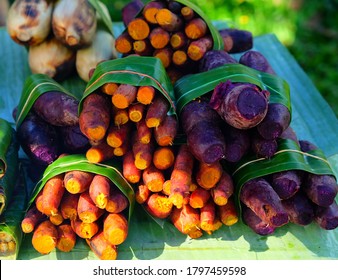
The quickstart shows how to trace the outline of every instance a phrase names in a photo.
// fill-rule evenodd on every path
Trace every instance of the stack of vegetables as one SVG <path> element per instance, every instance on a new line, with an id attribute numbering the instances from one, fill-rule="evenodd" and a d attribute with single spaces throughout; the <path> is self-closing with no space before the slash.
<path id="1" fill-rule="evenodd" d="M 25 233 L 31 233 L 33 246 L 40 253 L 47 254 L 56 248 L 62 251 L 72 251 L 77 237 L 85 239 L 99 259 L 116 259 L 119 245 L 127 239 L 129 224 L 135 200 L 155 220 L 169 220 L 181 233 L 193 238 L 200 238 L 204 233 L 212 234 L 223 226 L 230 226 L 241 220 L 257 234 L 265 235 L 290 222 L 305 226 L 315 220 L 323 229 L 332 230 L 338 227 L 337 182 L 323 152 L 308 141 L 298 139 L 291 127 L 292 111 L 288 83 L 275 74 L 268 62 L 259 52 L 251 50 L 252 38 L 248 33 L 229 29 L 218 32 L 199 9 L 187 1 L 151 1 L 143 6 L 139 4 L 125 23 L 126 28 L 116 40 L 116 49 L 123 57 L 95 63 L 88 72 L 88 82 L 81 98 L 77 98 L 47 74 L 33 74 L 27 80 L 15 116 L 19 142 L 29 158 L 42 166 L 42 174 L 33 192 L 22 228 Z M 74 172 L 88 178 L 85 184 L 72 182 L 78 176 Z M 119 210 L 109 208 L 117 201 L 121 203 Z M 229 54 L 242 52 L 238 60 Z M 130 10 L 125 6 L 125 17 Z"/>
<path id="2" fill-rule="evenodd" d="M 96 66 L 100 61 L 116 58 L 117 54 L 114 46 L 115 40 L 111 31 L 110 18 L 107 8 L 101 3 L 97 1 L 78 0 L 26 1 L 17 0 L 13 2 L 8 12 L 7 25 L 8 32 L 12 39 L 17 43 L 28 47 L 28 55 L 29 67 L 33 73 L 38 73 L 45 74 L 57 80 L 62 80 L 66 79 L 75 72 L 85 81 L 89 81 L 89 76 L 90 70 Z M 103 40 L 106 44 L 100 44 Z"/>

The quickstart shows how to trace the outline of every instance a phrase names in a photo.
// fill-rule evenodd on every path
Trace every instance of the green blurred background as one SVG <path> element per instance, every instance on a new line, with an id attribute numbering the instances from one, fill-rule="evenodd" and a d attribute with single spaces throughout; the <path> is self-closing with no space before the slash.
<path id="1" fill-rule="evenodd" d="M 338 0 L 189 0 L 199 6 L 207 15 L 211 20 L 226 20 L 231 27 L 235 27 L 247 30 L 252 32 L 254 36 L 257 36 L 269 33 L 274 33 L 278 38 L 290 51 L 308 75 L 335 112 L 338 117 Z M 112 13 L 113 20 L 121 20 L 121 16 L 120 9 L 131 0 L 102 0 L 110 9 L 117 12 Z M 304 91 L 304 95 L 308 94 Z"/>
<path id="2" fill-rule="evenodd" d="M 274 33 L 278 38 L 290 51 L 311 79 L 317 88 L 330 105 L 338 117 L 338 0 L 189 0 L 199 6 L 211 20 L 220 20 L 227 21 L 229 26 L 247 30 L 252 32 L 254 36 L 257 36 L 269 33 Z M 112 19 L 115 21 L 121 21 L 121 10 L 130 0 L 100 0 L 106 4 L 111 12 Z M 143 4 L 150 0 L 142 0 Z M 0 0 L 0 4 L 5 1 L 7 0 Z M 0 10 L 5 10 L 1 6 Z"/>

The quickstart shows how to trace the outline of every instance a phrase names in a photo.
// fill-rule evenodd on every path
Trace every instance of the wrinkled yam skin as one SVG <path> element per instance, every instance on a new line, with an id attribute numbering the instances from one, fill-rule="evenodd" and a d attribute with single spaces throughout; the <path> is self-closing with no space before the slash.
<path id="1" fill-rule="evenodd" d="M 226 143 L 226 147 L 225 158 L 228 162 L 230 162 L 234 163 L 239 161 L 243 156 L 249 152 L 251 145 L 250 135 L 249 134 L 247 130 L 245 130 L 237 129 L 231 126 L 228 126 L 225 131 L 224 134 Z"/>
<path id="2" fill-rule="evenodd" d="M 241 202 L 251 209 L 261 220 L 275 227 L 278 227 L 288 223 L 289 219 L 287 213 L 283 207 L 281 201 L 279 197 L 272 187 L 266 180 L 262 178 L 253 179 L 244 184 L 241 190 L 240 194 L 240 198 Z"/>
<path id="3" fill-rule="evenodd" d="M 240 57 L 239 62 L 240 63 L 256 70 L 267 73 L 275 75 L 276 74 L 267 60 L 261 53 L 257 51 L 250 50 L 246 52 Z"/>
<path id="4" fill-rule="evenodd" d="M 202 121 L 197 125 L 188 133 L 187 138 L 187 143 L 190 149 L 192 154 L 199 160 L 205 163 L 210 164 L 214 163 L 224 158 L 225 152 L 226 147 L 224 137 L 220 129 L 211 122 L 207 121 Z"/>
<path id="5" fill-rule="evenodd" d="M 78 116 L 78 100 L 64 93 L 60 92 L 50 91 L 52 92 L 47 92 L 38 97 L 33 106 L 34 111 L 43 119 L 48 123 L 57 126 L 72 126 L 78 124 L 79 119 Z"/>
<path id="6" fill-rule="evenodd" d="M 311 202 L 303 192 L 300 191 L 288 199 L 282 200 L 282 203 L 284 208 L 287 212 L 289 216 L 290 222 L 300 225 L 304 226 L 310 224 L 314 219 L 314 208 L 312 203 Z"/>
<path id="7" fill-rule="evenodd" d="M 243 211 L 243 221 L 256 233 L 263 236 L 271 234 L 275 231 L 275 227 L 263 221 L 249 208 L 245 206 L 244 205 L 242 209 Z"/>
<path id="8" fill-rule="evenodd" d="M 286 171 L 275 173 L 271 176 L 271 184 L 274 189 L 277 193 L 281 199 L 286 199 L 291 197 L 295 194 L 297 193 L 300 188 L 301 184 L 301 177 L 300 173 L 294 170 L 288 170 L 290 171 Z"/>
<path id="9" fill-rule="evenodd" d="M 320 227 L 327 230 L 333 230 L 337 228 L 338 226 L 338 206 L 336 202 L 335 201 L 328 207 L 323 207 L 317 206 L 315 212 L 315 220 Z"/>
<path id="10" fill-rule="evenodd" d="M 23 150 L 28 156 L 30 158 L 40 164 L 45 166 L 50 164 L 59 157 L 60 149 L 59 139 L 55 128 L 44 121 L 31 111 L 24 120 L 20 126 L 17 131 L 19 141 L 21 146 Z"/>
<path id="11" fill-rule="evenodd" d="M 65 151 L 71 153 L 84 153 L 90 148 L 90 144 L 88 139 L 81 131 L 79 125 L 74 125 L 76 126 L 68 126 L 60 127 L 60 130 L 63 144 L 64 148 Z"/>
<path id="12" fill-rule="evenodd" d="M 199 72 L 206 72 L 212 69 L 228 64 L 234 64 L 238 63 L 236 60 L 225 51 L 221 50 L 211 50 L 207 52 L 199 62 Z"/>

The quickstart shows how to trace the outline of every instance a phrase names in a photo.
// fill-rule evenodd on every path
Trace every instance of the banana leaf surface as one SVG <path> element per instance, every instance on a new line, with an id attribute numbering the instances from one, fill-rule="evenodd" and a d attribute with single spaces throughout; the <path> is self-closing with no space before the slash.
<path id="1" fill-rule="evenodd" d="M 143 211 L 142 207 L 136 204 L 131 219 L 128 239 L 118 249 L 118 259 L 123 260 L 177 259 L 192 260 L 230 259 L 235 260 L 244 259 L 248 260 L 263 259 L 277 260 L 314 259 L 338 259 L 338 230 L 326 231 L 313 224 L 303 227 L 291 224 L 278 228 L 273 235 L 261 236 L 254 233 L 245 225 L 241 222 L 229 227 L 224 226 L 212 235 L 205 235 L 199 239 L 193 240 L 182 234 L 168 221 L 164 221 L 161 226 L 152 219 Z M 306 74 L 288 51 L 272 33 L 254 38 L 254 48 L 264 54 L 270 62 L 276 73 L 289 84 L 292 110 L 292 120 L 291 124 L 300 139 L 305 139 L 311 141 L 323 151 L 336 176 L 338 175 L 338 146 L 336 142 L 338 138 L 338 124 L 337 119 L 330 107 L 322 97 Z M 2 44 L 0 54 L 3 59 L 0 69 L 1 76 L 0 83 L 0 117 L 13 122 L 12 111 L 19 101 L 25 79 L 30 73 L 27 63 L 27 53 L 25 49 L 12 42 L 4 29 L 0 29 L 0 40 Z M 80 240 L 73 251 L 69 253 L 54 251 L 47 255 L 41 255 L 34 250 L 31 244 L 31 236 L 26 235 L 21 246 L 18 258 L 23 260 L 32 259 L 36 260 L 57 259 L 97 259 L 94 254 L 90 251 L 84 241 Z M 70 92 L 84 92 L 85 84 L 76 77 L 72 77 L 63 84 Z M 118 34 L 115 26 L 114 35 Z"/>

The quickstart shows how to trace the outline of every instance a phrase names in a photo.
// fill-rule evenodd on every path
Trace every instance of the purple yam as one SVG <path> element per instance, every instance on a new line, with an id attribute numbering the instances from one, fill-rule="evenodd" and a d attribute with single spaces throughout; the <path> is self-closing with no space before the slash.
<path id="1" fill-rule="evenodd" d="M 141 10 L 144 6 L 143 2 L 140 0 L 133 0 L 123 6 L 121 10 L 122 16 L 122 20 L 125 26 L 129 26 L 128 25 L 132 19 L 133 20 L 136 16 Z"/>
<path id="2" fill-rule="evenodd" d="M 82 153 L 86 152 L 91 145 L 90 144 L 88 139 L 81 131 L 78 124 L 74 126 L 68 126 L 60 127 L 60 131 L 64 149 L 64 152 L 71 153 Z"/>
<path id="3" fill-rule="evenodd" d="M 303 189 L 312 202 L 318 205 L 323 207 L 327 207 L 332 204 L 338 192 L 338 188 L 336 180 L 334 176 L 328 175 L 319 175 L 315 174 L 307 173 L 306 177 L 302 186 Z"/>
<path id="4" fill-rule="evenodd" d="M 256 156 L 259 157 L 266 158 L 270 158 L 277 152 L 278 148 L 278 144 L 276 140 L 275 139 L 271 140 L 267 140 L 262 137 L 259 134 L 255 133 L 257 134 L 254 133 L 251 138 L 251 149 Z"/>
<path id="5" fill-rule="evenodd" d="M 338 226 L 338 206 L 336 202 L 334 201 L 331 205 L 327 207 L 323 207 L 317 206 L 315 212 L 315 220 L 318 225 L 322 228 L 328 230 L 333 230 L 337 228 Z"/>
<path id="6" fill-rule="evenodd" d="M 250 149 L 251 144 L 250 141 L 250 136 L 247 130 L 243 130 L 235 128 L 231 126 L 227 126 L 224 133 L 226 144 L 225 159 L 229 162 L 230 162 L 234 163 L 239 161 Z"/>
<path id="7" fill-rule="evenodd" d="M 292 126 L 288 126 L 283 132 L 280 136 L 279 138 L 284 139 L 289 139 L 294 141 L 299 144 L 298 138 L 295 131 L 290 127 Z"/>
<path id="8" fill-rule="evenodd" d="M 268 102 L 269 92 L 265 90 L 261 90 L 257 87 L 251 84 L 241 84 L 231 85 L 226 82 L 230 86 L 223 87 L 222 83 L 214 89 L 210 102 L 211 107 L 215 109 L 222 118 L 224 120 L 230 125 L 239 129 L 248 129 L 256 126 L 265 118 L 268 108 Z M 224 99 L 219 100 L 222 96 Z M 225 91 L 223 95 L 221 91 Z"/>
<path id="9" fill-rule="evenodd" d="M 287 213 L 288 213 L 290 222 L 300 225 L 304 226 L 310 224 L 314 219 L 314 207 L 312 203 L 305 194 L 301 191 L 299 191 L 293 196 L 287 199 L 283 200 L 282 199 L 282 204 Z"/>
<path id="10" fill-rule="evenodd" d="M 180 116 L 182 127 L 185 133 L 188 134 L 191 129 L 198 123 L 203 120 L 206 120 L 211 122 L 215 125 L 213 126 L 218 126 L 222 121 L 220 117 L 216 111 L 205 101 L 194 100 L 190 102 L 182 109 Z"/>
<path id="11" fill-rule="evenodd" d="M 289 222 L 288 214 L 283 207 L 280 199 L 277 193 L 273 189 L 271 185 L 263 178 L 256 178 L 258 179 L 253 179 L 245 183 L 242 187 L 240 194 L 240 198 L 241 202 L 251 209 L 262 221 L 271 225 L 275 227 L 279 227 Z"/>
<path id="12" fill-rule="evenodd" d="M 302 179 L 300 172 L 295 170 L 290 170 L 286 171 L 278 172 L 271 175 L 271 184 L 273 188 L 279 196 L 281 199 L 285 199 L 289 198 L 298 192 L 301 186 L 301 177 Z"/>
<path id="13" fill-rule="evenodd" d="M 206 72 L 212 69 L 228 64 L 238 64 L 238 62 L 230 55 L 225 51 L 221 50 L 211 50 L 207 52 L 199 62 L 199 72 Z"/>
<path id="14" fill-rule="evenodd" d="M 300 144 L 301 151 L 306 152 L 307 152 L 318 149 L 316 145 L 311 142 L 307 140 L 299 140 L 299 144 Z"/>
<path id="15" fill-rule="evenodd" d="M 254 69 L 259 71 L 264 72 L 275 75 L 276 74 L 274 70 L 272 68 L 270 64 L 263 54 L 257 51 L 251 50 L 250 50 L 246 52 L 240 57 L 239 62 L 240 63 Z"/>
<path id="16" fill-rule="evenodd" d="M 70 126 L 78 124 L 79 120 L 78 115 L 78 106 L 79 102 L 73 97 L 61 92 L 51 91 L 43 94 L 38 97 L 33 106 L 35 113 L 41 118 L 48 123 L 55 126 Z"/>
<path id="17" fill-rule="evenodd" d="M 26 117 L 22 123 L 17 129 L 17 133 L 20 144 L 23 150 L 29 158 L 38 163 L 45 166 L 51 164 L 55 160 L 56 160 L 60 153 L 60 147 L 58 135 L 55 128 L 40 118 L 31 111 Z"/>
<path id="18" fill-rule="evenodd" d="M 257 126 L 257 130 L 262 137 L 268 140 L 277 139 L 289 125 L 291 120 L 291 116 L 290 112 L 286 106 L 282 104 L 278 103 L 269 103 L 267 113 L 265 117 Z"/>
<path id="19" fill-rule="evenodd" d="M 221 130 L 211 122 L 207 121 L 201 121 L 193 127 L 187 135 L 187 143 L 192 154 L 199 160 L 205 163 L 210 164 L 214 163 L 220 160 L 224 157 L 226 146 L 225 142 L 224 137 Z"/>
<path id="20" fill-rule="evenodd" d="M 238 53 L 243 52 L 249 50 L 253 47 L 253 37 L 251 32 L 250 31 L 242 30 L 234 28 L 227 28 L 219 30 L 219 31 L 224 43 L 224 50 L 230 53 Z"/>
<path id="21" fill-rule="evenodd" d="M 270 224 L 263 221 L 249 208 L 243 205 L 242 209 L 242 213 L 243 221 L 256 233 L 263 236 L 271 234 L 275 231 L 275 227 Z"/>

